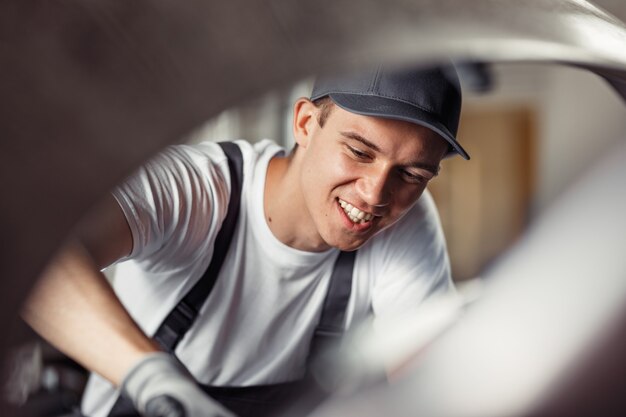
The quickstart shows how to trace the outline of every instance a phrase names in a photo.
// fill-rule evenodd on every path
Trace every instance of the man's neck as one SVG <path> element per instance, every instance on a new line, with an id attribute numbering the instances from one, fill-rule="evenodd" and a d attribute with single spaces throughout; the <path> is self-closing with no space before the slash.
<path id="1" fill-rule="evenodd" d="M 320 237 L 306 207 L 299 182 L 300 166 L 297 153 L 283 157 L 275 157 L 270 160 L 265 181 L 264 200 L 264 216 L 267 224 L 274 236 L 283 243 L 295 249 L 312 252 L 320 252 L 330 248 Z"/>

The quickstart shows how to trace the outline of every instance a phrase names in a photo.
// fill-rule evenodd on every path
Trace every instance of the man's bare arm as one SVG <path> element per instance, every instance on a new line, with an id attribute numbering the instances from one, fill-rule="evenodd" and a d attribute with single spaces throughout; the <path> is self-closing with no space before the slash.
<path id="1" fill-rule="evenodd" d="M 108 196 L 78 227 L 76 234 L 60 251 L 47 268 L 25 304 L 22 313 L 26 321 L 39 333 L 62 351 L 89 369 L 96 372 L 118 386 L 131 366 L 147 354 L 159 350 L 156 344 L 141 331 L 120 303 L 100 269 L 128 254 L 132 249 L 132 239 L 129 227 L 119 206 L 112 196 Z"/>
<path id="2" fill-rule="evenodd" d="M 178 416 L 180 408 L 186 410 L 186 417 L 235 417 L 232 413 L 204 393 L 192 376 L 173 356 L 159 351 L 158 346 L 142 332 L 119 301 L 100 269 L 129 254 L 132 249 L 132 236 L 124 215 L 114 199 L 110 195 L 78 228 L 76 236 L 64 246 L 48 267 L 32 292 L 23 309 L 23 316 L 32 327 L 55 346 L 87 368 L 101 375 L 124 390 L 140 414 L 148 416 Z"/>

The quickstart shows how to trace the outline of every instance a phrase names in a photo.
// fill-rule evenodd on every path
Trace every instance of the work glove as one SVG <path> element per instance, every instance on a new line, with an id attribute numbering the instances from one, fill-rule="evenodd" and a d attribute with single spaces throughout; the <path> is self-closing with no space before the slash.
<path id="1" fill-rule="evenodd" d="M 235 417 L 235 415 L 202 391 L 193 377 L 175 357 L 166 353 L 153 353 L 136 363 L 124 378 L 122 384 L 122 389 L 133 402 L 137 410 L 146 417 Z"/>

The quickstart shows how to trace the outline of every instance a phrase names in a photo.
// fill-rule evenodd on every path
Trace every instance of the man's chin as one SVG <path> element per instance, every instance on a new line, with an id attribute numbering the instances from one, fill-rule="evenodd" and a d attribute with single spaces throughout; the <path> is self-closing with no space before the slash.
<path id="1" fill-rule="evenodd" d="M 348 241 L 341 241 L 335 242 L 336 243 L 331 245 L 331 246 L 342 251 L 349 252 L 357 250 L 361 247 L 366 243 L 368 239 L 364 239 L 366 240 L 351 241 L 347 242 Z"/>

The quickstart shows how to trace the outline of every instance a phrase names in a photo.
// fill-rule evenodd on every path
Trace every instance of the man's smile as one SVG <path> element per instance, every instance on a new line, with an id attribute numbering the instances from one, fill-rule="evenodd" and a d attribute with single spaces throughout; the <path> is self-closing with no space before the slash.
<path id="1" fill-rule="evenodd" d="M 373 219 L 374 215 L 361 210 L 349 203 L 339 198 L 338 197 L 338 202 L 348 217 L 352 222 L 357 224 L 366 223 Z"/>

